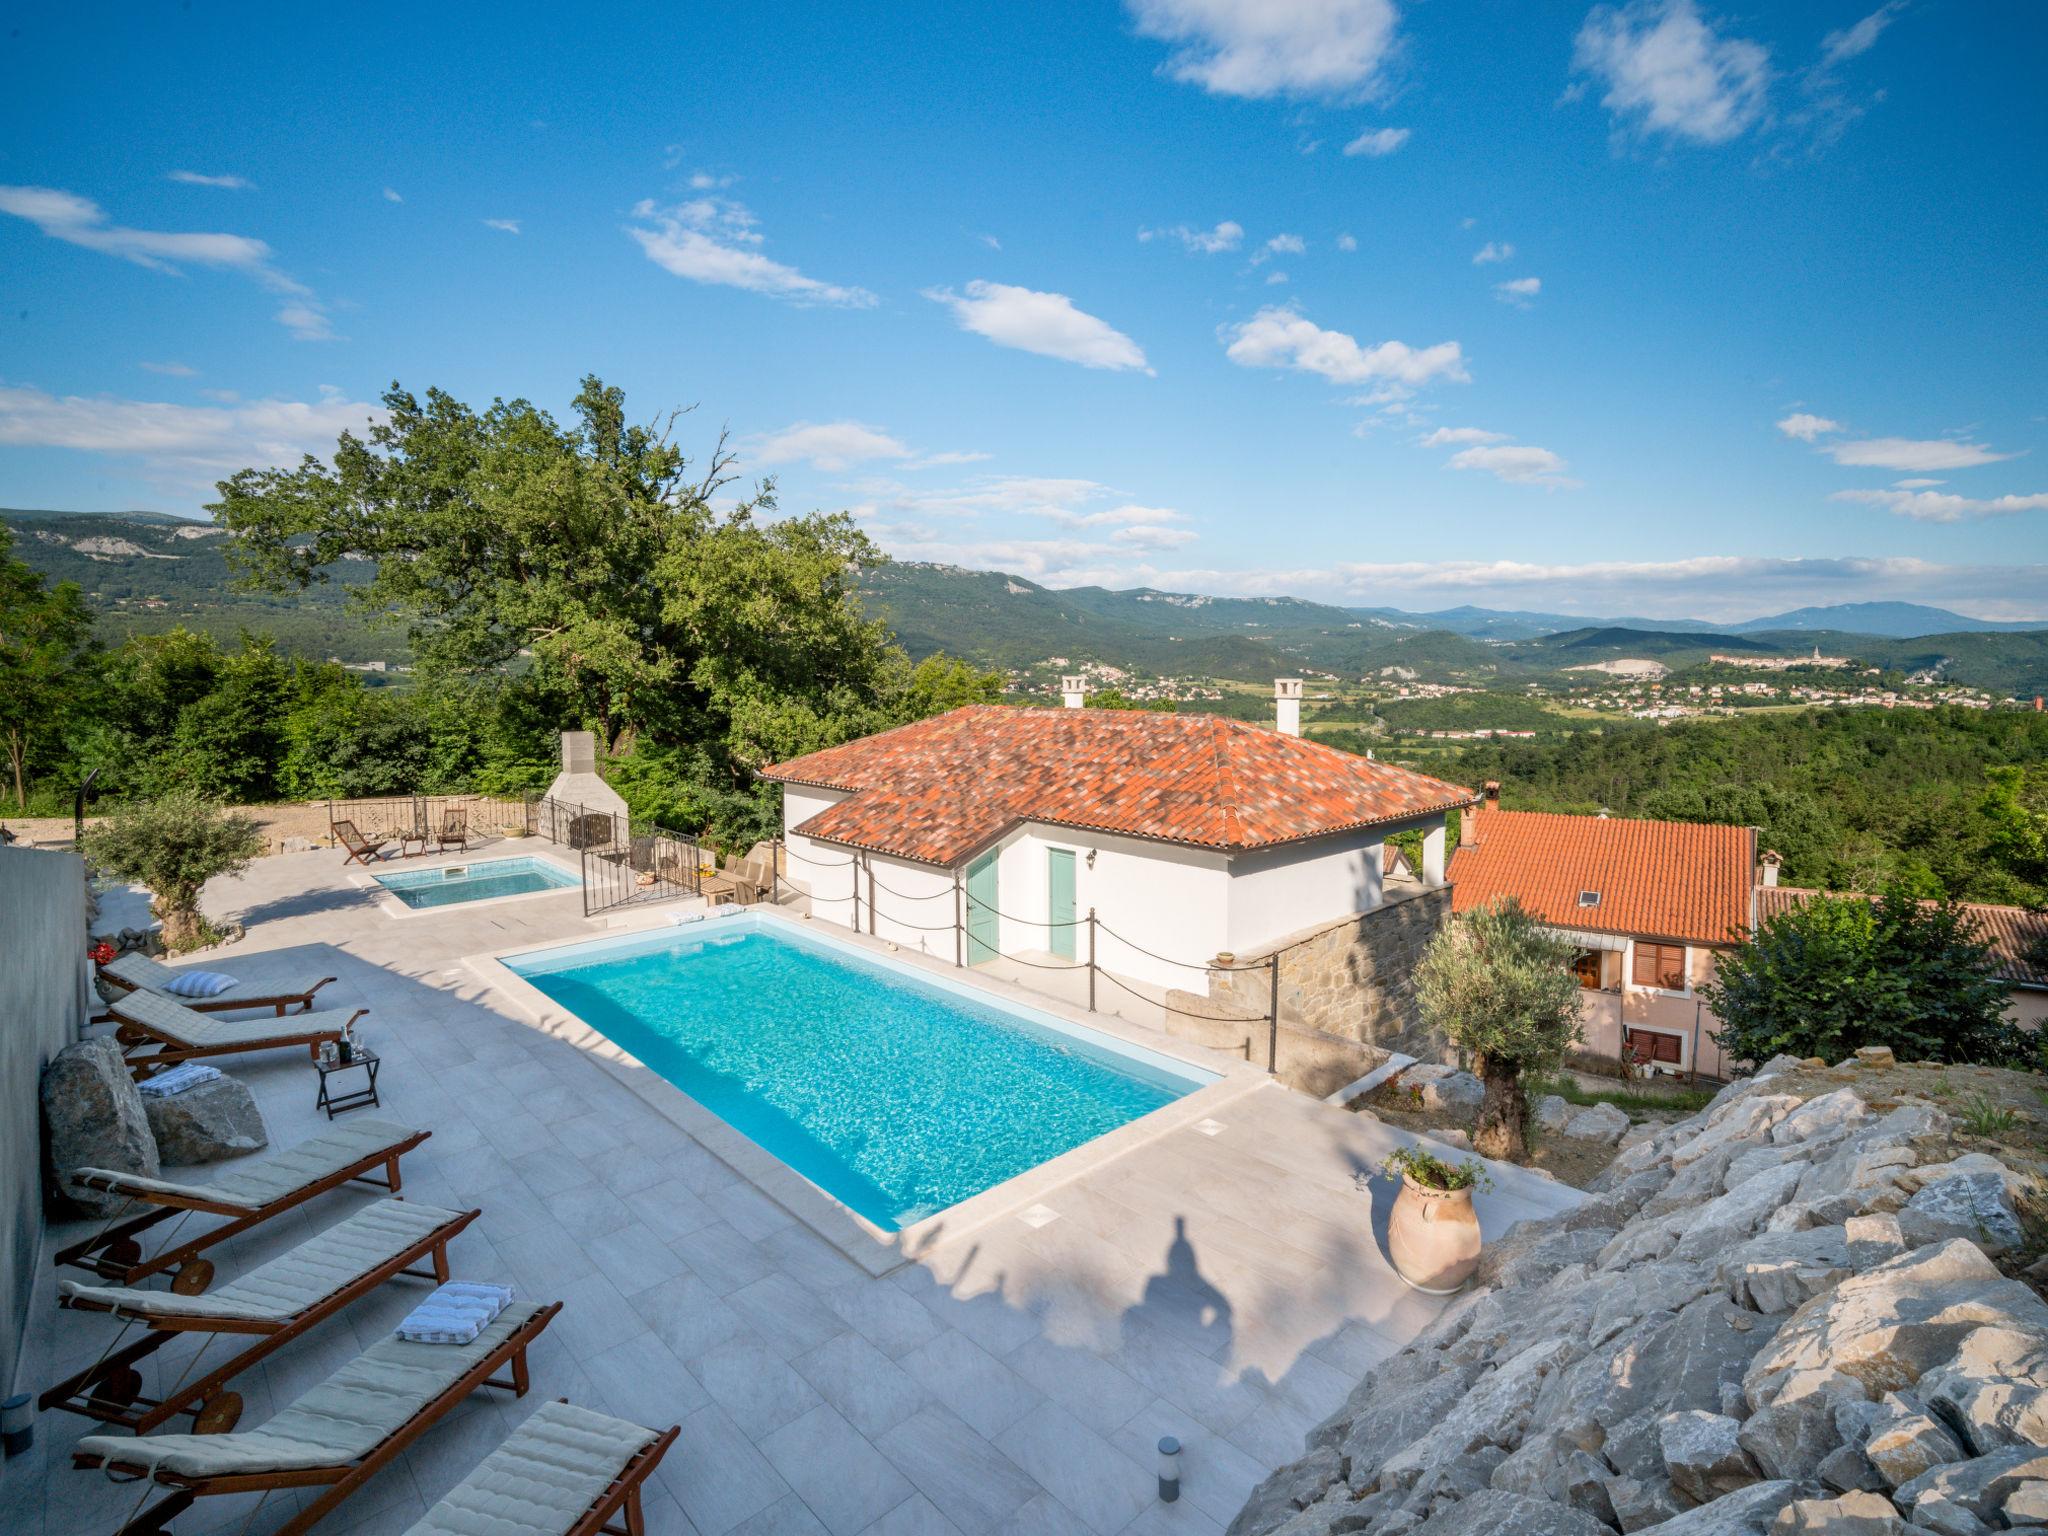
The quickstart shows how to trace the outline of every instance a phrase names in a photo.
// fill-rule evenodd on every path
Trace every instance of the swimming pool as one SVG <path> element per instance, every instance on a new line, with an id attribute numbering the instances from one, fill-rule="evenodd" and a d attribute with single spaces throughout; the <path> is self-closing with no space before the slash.
<path id="1" fill-rule="evenodd" d="M 504 959 L 508 969 L 627 1051 L 740 1133 L 877 1226 L 897 1231 L 1192 1093 L 1214 1075 L 1045 1014 L 1009 1005 L 778 922 L 742 915 L 634 938 L 591 942 Z"/>
<path id="2" fill-rule="evenodd" d="M 375 882 L 410 909 L 421 910 L 581 886 L 580 877 L 545 860 L 526 855 L 424 869 L 375 874 Z"/>

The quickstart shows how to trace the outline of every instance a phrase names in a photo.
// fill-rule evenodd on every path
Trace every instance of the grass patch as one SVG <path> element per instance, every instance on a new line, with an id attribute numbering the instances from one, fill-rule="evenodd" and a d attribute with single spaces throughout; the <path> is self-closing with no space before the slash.
<path id="1" fill-rule="evenodd" d="M 1961 1125 L 1971 1134 L 1988 1138 L 2001 1137 L 2011 1132 L 2018 1123 L 2017 1111 L 1998 1104 L 1982 1093 L 1972 1096 L 1960 1115 Z"/>
<path id="2" fill-rule="evenodd" d="M 1621 1086 L 1589 1090 L 1571 1076 L 1531 1077 L 1526 1085 L 1529 1098 L 1533 1101 L 1547 1094 L 1554 1094 L 1576 1106 L 1587 1107 L 1601 1103 L 1610 1104 L 1634 1115 L 1660 1111 L 1675 1111 L 1689 1115 L 1705 1108 L 1715 1095 L 1712 1091 L 1699 1088 L 1641 1091 Z"/>

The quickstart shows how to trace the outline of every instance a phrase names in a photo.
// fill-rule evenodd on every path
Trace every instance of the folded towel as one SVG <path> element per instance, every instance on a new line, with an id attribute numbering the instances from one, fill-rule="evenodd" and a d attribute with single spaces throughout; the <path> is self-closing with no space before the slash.
<path id="1" fill-rule="evenodd" d="M 180 997 L 211 998 L 237 985 L 239 979 L 225 974 L 201 970 L 187 970 L 180 972 L 162 988 L 166 993 Z"/>
<path id="2" fill-rule="evenodd" d="M 145 1097 L 162 1098 L 171 1096 L 223 1076 L 218 1069 L 202 1063 L 182 1063 L 144 1079 L 136 1086 Z"/>
<path id="3" fill-rule="evenodd" d="M 400 1322 L 396 1331 L 399 1337 L 415 1342 L 439 1344 L 466 1344 L 472 1342 L 513 1298 L 513 1287 L 476 1282 L 450 1281 L 437 1288 Z"/>
<path id="4" fill-rule="evenodd" d="M 708 916 L 727 916 L 739 914 L 745 910 L 740 904 L 725 902 L 713 906 L 708 909 Z"/>
<path id="5" fill-rule="evenodd" d="M 688 912 L 690 913 L 672 914 L 669 919 L 670 925 L 679 926 L 697 923 L 703 921 L 705 914 L 701 912 Z"/>

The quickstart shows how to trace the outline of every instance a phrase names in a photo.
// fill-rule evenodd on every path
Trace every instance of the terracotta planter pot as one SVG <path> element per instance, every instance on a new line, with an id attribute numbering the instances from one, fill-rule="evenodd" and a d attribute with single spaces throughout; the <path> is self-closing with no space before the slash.
<path id="1" fill-rule="evenodd" d="M 1405 1177 L 1389 1218 L 1389 1251 L 1396 1271 L 1408 1285 L 1427 1294 L 1444 1295 L 1459 1291 L 1477 1267 L 1483 1241 L 1469 1188 L 1450 1191 L 1434 1190 Z"/>

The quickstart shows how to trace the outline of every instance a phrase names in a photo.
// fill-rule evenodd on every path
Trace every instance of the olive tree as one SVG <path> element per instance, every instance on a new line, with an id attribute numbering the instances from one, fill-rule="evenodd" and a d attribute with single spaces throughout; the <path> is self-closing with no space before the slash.
<path id="1" fill-rule="evenodd" d="M 194 789 L 180 789 L 116 812 L 106 823 L 87 829 L 82 850 L 89 861 L 121 878 L 143 884 L 154 894 L 153 911 L 162 924 L 165 947 L 174 952 L 198 948 L 217 936 L 200 910 L 200 895 L 208 879 L 241 872 L 264 851 L 264 836 L 254 819 L 231 812 Z"/>
<path id="2" fill-rule="evenodd" d="M 1437 933 L 1417 971 L 1419 999 L 1424 1020 L 1469 1055 L 1484 1086 L 1484 1098 L 1473 1136 L 1474 1149 L 1484 1156 L 1509 1159 L 1526 1156 L 1527 1105 L 1523 1074 L 1555 1070 L 1579 1039 L 1580 987 L 1570 968 L 1574 946 L 1543 928 L 1516 900 L 1511 898 L 1480 908 Z"/>

